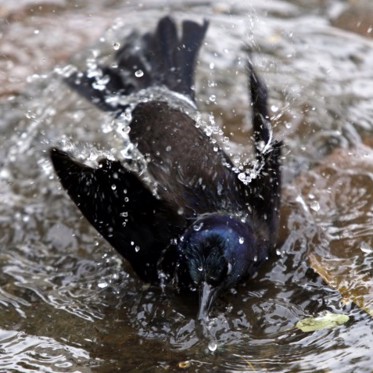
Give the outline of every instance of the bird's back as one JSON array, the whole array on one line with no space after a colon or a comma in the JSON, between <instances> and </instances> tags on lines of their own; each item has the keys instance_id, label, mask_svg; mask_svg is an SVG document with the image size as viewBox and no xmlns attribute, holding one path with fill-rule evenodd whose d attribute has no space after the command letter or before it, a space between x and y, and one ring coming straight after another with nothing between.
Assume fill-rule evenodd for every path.
<instances>
[{"instance_id":1,"label":"bird's back","mask_svg":"<svg viewBox=\"0 0 373 373\"><path fill-rule=\"evenodd\" d=\"M157 191L162 198L180 209L180 213L190 217L194 215L222 210L227 211L233 211L242 208L242 203L237 176L231 169L231 162L224 152L197 126L193 119L182 111L173 108L166 102L155 101L139 104L133 112L130 135L131 140L148 161L148 170L158 185Z\"/></svg>"}]
</instances>

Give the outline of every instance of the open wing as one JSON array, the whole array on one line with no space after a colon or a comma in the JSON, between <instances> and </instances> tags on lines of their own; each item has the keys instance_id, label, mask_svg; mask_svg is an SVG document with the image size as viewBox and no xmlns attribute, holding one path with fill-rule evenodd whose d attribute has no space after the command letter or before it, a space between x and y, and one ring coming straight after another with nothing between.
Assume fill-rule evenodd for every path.
<instances>
[{"instance_id":1,"label":"open wing","mask_svg":"<svg viewBox=\"0 0 373 373\"><path fill-rule=\"evenodd\" d=\"M267 88L256 73L249 59L248 63L249 75L249 83L253 114L253 134L256 159L254 163L253 169L249 171L249 175L247 179L247 185L244 192L246 201L251 207L257 219L261 220L267 227L272 236L275 238L278 226L281 189L281 173L280 166L282 142L273 140L272 127L268 113L267 100Z\"/></svg>"},{"instance_id":2,"label":"open wing","mask_svg":"<svg viewBox=\"0 0 373 373\"><path fill-rule=\"evenodd\" d=\"M53 165L62 185L76 205L87 219L96 229L118 252L129 261L135 271L142 280L149 282L158 282L158 264L165 254L166 249L171 250L171 240L179 234L184 223L180 216L176 214L161 201L156 198L137 176L123 167L119 161L102 160L97 169L89 167L74 160L66 153L53 147L50 152Z\"/></svg>"}]
</instances>

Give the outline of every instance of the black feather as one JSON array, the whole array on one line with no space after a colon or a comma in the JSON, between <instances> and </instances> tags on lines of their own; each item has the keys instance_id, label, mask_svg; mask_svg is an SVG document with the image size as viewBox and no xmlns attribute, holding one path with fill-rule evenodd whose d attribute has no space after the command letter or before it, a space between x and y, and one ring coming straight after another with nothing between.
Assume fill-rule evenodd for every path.
<instances>
[{"instance_id":1,"label":"black feather","mask_svg":"<svg viewBox=\"0 0 373 373\"><path fill-rule=\"evenodd\" d=\"M117 161L102 160L96 169L89 167L74 160L63 151L53 148L50 153L54 168L64 188L84 215L103 237L129 261L141 279L155 283L171 279L181 288L199 288L201 296L199 318L206 317L216 296L221 290L235 285L253 273L268 256L275 245L279 214L281 183L280 159L281 155L281 143L274 140L267 108L267 89L256 73L250 60L248 64L253 113L253 134L255 149L255 162L239 175L226 153L209 139L185 110L189 100L194 100L194 70L198 52L207 29L207 22L201 25L191 21L183 21L181 38L177 33L176 25L171 18L166 17L160 20L154 33L148 33L143 36L133 33L117 54L118 68L100 67L102 73L110 78L105 89L95 90L95 81L86 74L74 74L67 82L82 95L104 110L121 112L126 106L110 106L108 98L114 95L130 95L142 90L163 86L168 89L161 98L144 100L138 103L132 111L129 136L131 141L147 160L147 171L156 191L136 173ZM172 91L187 97L177 107ZM137 70L143 71L140 79L135 76Z\"/></svg>"}]
</instances>

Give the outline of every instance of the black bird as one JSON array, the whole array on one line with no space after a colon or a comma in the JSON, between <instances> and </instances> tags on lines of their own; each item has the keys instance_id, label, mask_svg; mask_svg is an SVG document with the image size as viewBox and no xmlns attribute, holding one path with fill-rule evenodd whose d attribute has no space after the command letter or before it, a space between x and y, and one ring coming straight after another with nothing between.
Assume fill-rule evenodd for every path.
<instances>
[{"instance_id":1,"label":"black bird","mask_svg":"<svg viewBox=\"0 0 373 373\"><path fill-rule=\"evenodd\" d=\"M54 168L64 188L86 218L97 230L132 266L137 275L144 281L160 285L171 282L179 289L198 290L200 295L198 319L206 318L217 295L223 290L233 287L256 271L258 267L270 254L275 244L279 215L281 181L280 166L281 143L273 140L271 125L267 109L267 89L254 70L252 64L248 62L253 114L253 136L255 148L255 160L243 170L237 169L224 151L210 140L193 118L196 111L194 96L194 72L197 56L208 26L206 20L202 25L187 20L182 23L182 33L178 35L175 23L170 17L164 17L159 22L154 33L132 34L116 54L117 67L99 66L96 74L74 73L68 80L68 84L97 106L118 116L125 111L131 115L129 138L145 159L143 169L137 170L128 163L102 159L94 169L75 160L62 150L51 148L50 154ZM106 86L97 88L98 79L105 80Z\"/></svg>"}]
</instances>

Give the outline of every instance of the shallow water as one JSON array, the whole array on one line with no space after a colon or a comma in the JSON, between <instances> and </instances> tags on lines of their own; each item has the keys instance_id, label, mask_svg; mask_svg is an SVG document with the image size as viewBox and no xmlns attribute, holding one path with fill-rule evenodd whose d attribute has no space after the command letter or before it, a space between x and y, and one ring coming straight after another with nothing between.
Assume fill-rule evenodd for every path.
<instances>
[{"instance_id":1,"label":"shallow water","mask_svg":"<svg viewBox=\"0 0 373 373\"><path fill-rule=\"evenodd\" d=\"M68 19L84 26L88 14L97 24L94 34L111 23L113 27L88 43L72 62L83 68L87 59L94 60L115 52L113 45L134 28L149 30L160 16L170 11L177 19L210 19L210 26L197 70L197 89L201 111L214 113L216 122L233 141L231 148L238 162L250 154L248 109L244 60L247 47L251 49L255 64L269 87L271 108L277 136L285 141L287 148L283 165L285 178L282 228L278 248L272 259L253 279L221 299L207 328L203 329L195 322L196 301L144 286L108 244L89 226L63 191L53 174L46 152L51 145L62 145L92 162L102 153L120 155L124 142L117 135L111 119L71 92L60 80L67 63L60 56L48 57L49 63L61 61L53 73L52 67L37 70L27 85L17 84L22 93L9 96L16 88L3 89L0 124L0 188L2 196L0 206L0 371L44 372L160 372L164 371L225 372L372 372L373 321L368 314L354 304L346 304L340 292L344 281L349 286L372 289L373 233L373 169L372 165L373 99L373 46L368 30L364 36L332 26L347 2L292 1L250 2L145 2L140 6L118 0L98 3L51 1L51 6L17 22L20 41L36 17L46 18L45 25L55 24L56 37L63 37L63 20ZM351 318L347 324L333 329L304 333L295 328L296 321L325 311L348 314ZM327 284L311 269L309 259L312 254L319 258L322 266L338 283ZM69 34L70 45L81 45L85 31ZM40 27L41 37L47 38L49 29ZM39 38L28 41L37 49Z\"/></svg>"}]
</instances>

